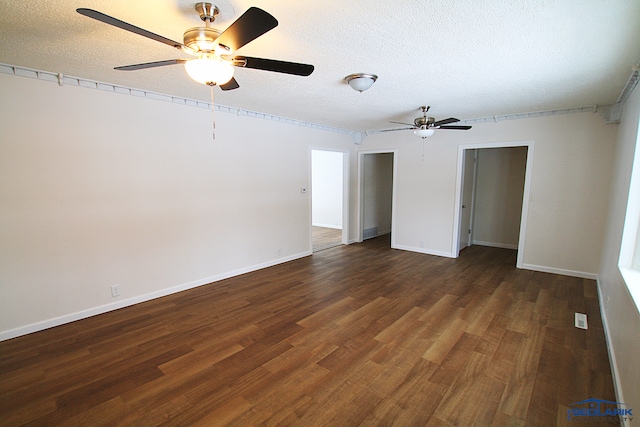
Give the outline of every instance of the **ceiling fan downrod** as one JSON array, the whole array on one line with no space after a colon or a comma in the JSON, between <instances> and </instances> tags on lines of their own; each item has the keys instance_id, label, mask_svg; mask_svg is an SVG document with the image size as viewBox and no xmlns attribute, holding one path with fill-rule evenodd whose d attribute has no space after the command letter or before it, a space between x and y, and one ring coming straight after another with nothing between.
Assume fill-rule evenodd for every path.
<instances>
[{"instance_id":1,"label":"ceiling fan downrod","mask_svg":"<svg viewBox=\"0 0 640 427\"><path fill-rule=\"evenodd\" d=\"M195 9L204 23L205 21L205 27L197 27L189 29L185 32L183 37L184 45L191 49L192 53L214 53L227 55L231 53L231 49L224 45L215 43L218 38L221 34L221 32L211 27L211 24L219 13L218 7L209 2L200 2L195 5Z\"/></svg>"}]
</instances>

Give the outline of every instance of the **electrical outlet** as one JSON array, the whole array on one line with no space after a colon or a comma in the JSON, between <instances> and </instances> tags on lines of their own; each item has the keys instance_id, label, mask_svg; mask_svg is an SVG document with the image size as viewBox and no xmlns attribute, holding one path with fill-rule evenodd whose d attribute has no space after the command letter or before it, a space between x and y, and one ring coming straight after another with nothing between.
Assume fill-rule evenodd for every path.
<instances>
[{"instance_id":1,"label":"electrical outlet","mask_svg":"<svg viewBox=\"0 0 640 427\"><path fill-rule=\"evenodd\" d=\"M116 284L111 286L111 293L112 297L116 297L120 296L120 289L119 285Z\"/></svg>"}]
</instances>

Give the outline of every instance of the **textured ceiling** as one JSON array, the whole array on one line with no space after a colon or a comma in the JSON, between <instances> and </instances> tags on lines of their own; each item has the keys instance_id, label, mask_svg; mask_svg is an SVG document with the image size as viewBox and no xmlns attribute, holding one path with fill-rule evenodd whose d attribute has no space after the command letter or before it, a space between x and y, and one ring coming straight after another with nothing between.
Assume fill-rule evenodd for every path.
<instances>
[{"instance_id":1,"label":"textured ceiling","mask_svg":"<svg viewBox=\"0 0 640 427\"><path fill-rule=\"evenodd\" d=\"M313 64L316 70L309 78L247 69L235 69L240 89L224 92L216 89L215 100L220 104L351 130L372 130L392 127L389 120L412 121L420 105L431 105L430 114L438 119L452 116L465 119L515 113L614 103L640 56L640 0L416 0L412 1L352 0L295 1L287 0L214 0L222 12L213 27L224 29L252 5L263 9L278 18L279 26L242 48L238 54ZM173 48L79 15L75 8L89 7L179 42L185 29L202 25L193 8L194 0L51 0L36 2L1 0L0 5L0 62L193 99L210 100L209 88L191 81L180 65L130 72L114 71L113 66L187 57ZM345 84L343 77L356 71L378 74L379 80L366 92L358 93Z\"/></svg>"}]
</instances>

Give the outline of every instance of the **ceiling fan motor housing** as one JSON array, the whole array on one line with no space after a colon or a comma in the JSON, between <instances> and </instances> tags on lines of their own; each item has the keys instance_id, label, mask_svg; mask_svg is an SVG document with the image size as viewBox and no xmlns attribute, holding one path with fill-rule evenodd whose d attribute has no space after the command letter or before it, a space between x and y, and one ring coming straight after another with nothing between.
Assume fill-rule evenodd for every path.
<instances>
[{"instance_id":1,"label":"ceiling fan motor housing","mask_svg":"<svg viewBox=\"0 0 640 427\"><path fill-rule=\"evenodd\" d=\"M195 53L212 53L227 54L231 53L231 49L227 46L215 43L222 32L208 26L213 22L219 13L219 9L213 4L206 2L200 2L195 5L195 9L202 21L206 23L207 27L197 27L189 29L183 34L183 44L189 47ZM219 46L223 51L216 52Z\"/></svg>"},{"instance_id":2,"label":"ceiling fan motor housing","mask_svg":"<svg viewBox=\"0 0 640 427\"><path fill-rule=\"evenodd\" d=\"M424 126L427 127L431 126L435 121L435 117L419 117L414 120L414 122L415 126L420 127Z\"/></svg>"},{"instance_id":3,"label":"ceiling fan motor housing","mask_svg":"<svg viewBox=\"0 0 640 427\"><path fill-rule=\"evenodd\" d=\"M218 44L214 42L220 37L221 32L213 28L207 27L196 27L187 30L184 34L184 44L194 51L192 52L198 53L202 52L207 53L214 52ZM226 47L225 45L226 50L230 50Z\"/></svg>"}]
</instances>

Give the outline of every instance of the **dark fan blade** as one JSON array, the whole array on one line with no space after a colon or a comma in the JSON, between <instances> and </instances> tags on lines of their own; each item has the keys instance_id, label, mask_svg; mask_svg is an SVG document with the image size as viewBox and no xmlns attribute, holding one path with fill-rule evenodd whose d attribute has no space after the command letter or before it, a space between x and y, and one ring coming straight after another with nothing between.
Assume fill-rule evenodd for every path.
<instances>
[{"instance_id":1,"label":"dark fan blade","mask_svg":"<svg viewBox=\"0 0 640 427\"><path fill-rule=\"evenodd\" d=\"M415 125L407 123L394 121L390 121L390 123L405 125L410 126L414 126L415 128Z\"/></svg>"},{"instance_id":2,"label":"dark fan blade","mask_svg":"<svg viewBox=\"0 0 640 427\"><path fill-rule=\"evenodd\" d=\"M83 8L79 8L75 11L83 15L97 20L102 22L134 33L171 46L178 49L187 48L183 44L169 39L125 22L102 13L92 9Z\"/></svg>"},{"instance_id":3,"label":"dark fan blade","mask_svg":"<svg viewBox=\"0 0 640 427\"><path fill-rule=\"evenodd\" d=\"M188 61L184 59L174 59L172 60L168 60L160 61L145 63L123 66L115 67L115 70L127 71L131 71L144 69L164 66L178 64L182 64Z\"/></svg>"},{"instance_id":4,"label":"dark fan blade","mask_svg":"<svg viewBox=\"0 0 640 427\"><path fill-rule=\"evenodd\" d=\"M440 129L444 129L463 130L468 130L472 128L472 126L454 125L452 126L441 126L437 128Z\"/></svg>"},{"instance_id":5,"label":"dark fan blade","mask_svg":"<svg viewBox=\"0 0 640 427\"><path fill-rule=\"evenodd\" d=\"M448 124L450 123L454 123L460 121L459 119L455 118L447 118L449 119L445 119L434 122L433 125L435 127Z\"/></svg>"},{"instance_id":6,"label":"dark fan blade","mask_svg":"<svg viewBox=\"0 0 640 427\"><path fill-rule=\"evenodd\" d=\"M224 91L226 91L236 89L240 87L236 80L232 76L232 78L230 81L223 85L220 85L220 88Z\"/></svg>"},{"instance_id":7,"label":"dark fan blade","mask_svg":"<svg viewBox=\"0 0 640 427\"><path fill-rule=\"evenodd\" d=\"M274 28L278 25L278 21L271 15L265 11L255 7L251 7L222 33L218 38L216 42L232 49L232 51L236 51L248 43Z\"/></svg>"},{"instance_id":8,"label":"dark fan blade","mask_svg":"<svg viewBox=\"0 0 640 427\"><path fill-rule=\"evenodd\" d=\"M314 70L314 66L312 65L297 63L275 60L260 58L238 56L238 57L233 58L234 65L241 67L290 74L302 76L309 76Z\"/></svg>"}]
</instances>

